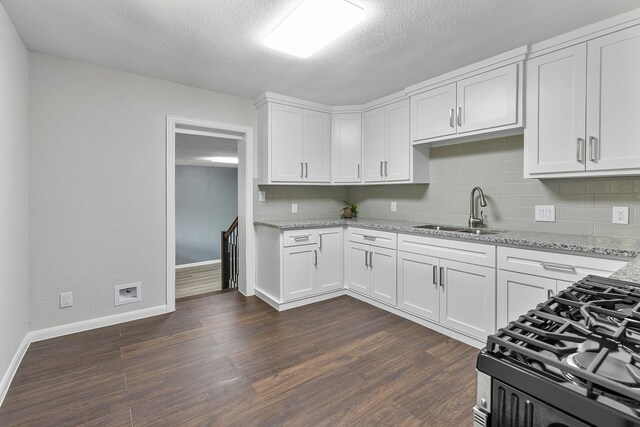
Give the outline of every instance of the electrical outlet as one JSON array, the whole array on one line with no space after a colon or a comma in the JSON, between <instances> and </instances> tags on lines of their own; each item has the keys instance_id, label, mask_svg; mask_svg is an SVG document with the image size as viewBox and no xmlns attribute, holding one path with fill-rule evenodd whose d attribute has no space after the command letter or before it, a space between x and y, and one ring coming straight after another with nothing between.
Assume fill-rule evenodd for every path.
<instances>
[{"instance_id":1,"label":"electrical outlet","mask_svg":"<svg viewBox=\"0 0 640 427\"><path fill-rule=\"evenodd\" d=\"M258 194L258 201L262 202L266 201L266 192L264 191L259 191Z\"/></svg>"},{"instance_id":2,"label":"electrical outlet","mask_svg":"<svg viewBox=\"0 0 640 427\"><path fill-rule=\"evenodd\" d=\"M535 205L535 222L555 222L555 205Z\"/></svg>"},{"instance_id":3,"label":"electrical outlet","mask_svg":"<svg viewBox=\"0 0 640 427\"><path fill-rule=\"evenodd\" d=\"M391 202L391 210L392 212L396 212L397 210L397 202L393 201L395 202Z\"/></svg>"},{"instance_id":4,"label":"electrical outlet","mask_svg":"<svg viewBox=\"0 0 640 427\"><path fill-rule=\"evenodd\" d=\"M628 224L629 222L629 207L613 207L613 210L612 223L617 224Z\"/></svg>"},{"instance_id":5,"label":"electrical outlet","mask_svg":"<svg viewBox=\"0 0 640 427\"><path fill-rule=\"evenodd\" d=\"M59 298L60 296L60 308L65 308L74 306L73 305L73 297L72 292L67 292L63 293L60 293Z\"/></svg>"},{"instance_id":6,"label":"electrical outlet","mask_svg":"<svg viewBox=\"0 0 640 427\"><path fill-rule=\"evenodd\" d=\"M294 214L298 212L298 207L297 203L292 203L291 206L291 213L295 213Z\"/></svg>"}]
</instances>

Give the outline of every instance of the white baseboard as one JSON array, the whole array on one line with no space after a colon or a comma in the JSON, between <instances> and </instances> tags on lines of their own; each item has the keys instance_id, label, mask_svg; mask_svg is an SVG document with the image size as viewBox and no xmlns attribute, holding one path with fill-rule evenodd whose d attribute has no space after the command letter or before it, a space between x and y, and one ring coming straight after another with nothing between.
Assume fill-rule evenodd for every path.
<instances>
[{"instance_id":1,"label":"white baseboard","mask_svg":"<svg viewBox=\"0 0 640 427\"><path fill-rule=\"evenodd\" d=\"M1 406L8 391L12 381L23 358L31 342L29 332L27 334L21 343L12 359L8 368L4 375L0 384L0 406Z\"/></svg>"},{"instance_id":2,"label":"white baseboard","mask_svg":"<svg viewBox=\"0 0 640 427\"><path fill-rule=\"evenodd\" d=\"M205 266L209 265L220 264L222 260L219 259L215 260L211 260L193 263L176 265L175 268L177 270L185 269L188 268Z\"/></svg>"},{"instance_id":3,"label":"white baseboard","mask_svg":"<svg viewBox=\"0 0 640 427\"><path fill-rule=\"evenodd\" d=\"M279 302L269 295L263 292L258 289L254 289L256 296L278 311L283 311L318 302L346 295L346 290L342 289L331 291L326 293L288 302Z\"/></svg>"},{"instance_id":4,"label":"white baseboard","mask_svg":"<svg viewBox=\"0 0 640 427\"><path fill-rule=\"evenodd\" d=\"M36 330L29 333L31 342L35 342L61 336L103 327L154 316L168 313L167 305L163 305L134 311L113 315L88 320L69 324L62 325L44 329Z\"/></svg>"}]
</instances>

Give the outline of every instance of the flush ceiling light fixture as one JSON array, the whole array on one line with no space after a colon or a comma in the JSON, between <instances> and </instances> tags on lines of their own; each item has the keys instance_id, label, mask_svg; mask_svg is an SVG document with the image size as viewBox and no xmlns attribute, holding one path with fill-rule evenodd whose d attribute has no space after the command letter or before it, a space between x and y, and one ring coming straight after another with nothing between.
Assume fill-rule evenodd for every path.
<instances>
[{"instance_id":1,"label":"flush ceiling light fixture","mask_svg":"<svg viewBox=\"0 0 640 427\"><path fill-rule=\"evenodd\" d=\"M349 30L364 19L364 10L346 0L305 0L266 37L264 44L268 47L302 58L306 58Z\"/></svg>"},{"instance_id":2,"label":"flush ceiling light fixture","mask_svg":"<svg viewBox=\"0 0 640 427\"><path fill-rule=\"evenodd\" d=\"M225 157L218 156L214 157L210 157L206 159L208 160L215 163L238 164L238 157Z\"/></svg>"}]
</instances>

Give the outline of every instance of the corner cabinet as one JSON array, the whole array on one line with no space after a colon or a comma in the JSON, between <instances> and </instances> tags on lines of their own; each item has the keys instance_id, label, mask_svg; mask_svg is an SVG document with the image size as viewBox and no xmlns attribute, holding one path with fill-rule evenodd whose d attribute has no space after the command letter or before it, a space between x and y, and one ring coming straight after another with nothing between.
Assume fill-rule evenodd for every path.
<instances>
[{"instance_id":1,"label":"corner cabinet","mask_svg":"<svg viewBox=\"0 0 640 427\"><path fill-rule=\"evenodd\" d=\"M482 244L452 241L441 239L410 235L398 235L398 307L417 316L430 320L479 340L483 340L495 331L495 246Z\"/></svg>"},{"instance_id":2,"label":"corner cabinet","mask_svg":"<svg viewBox=\"0 0 640 427\"><path fill-rule=\"evenodd\" d=\"M262 183L329 183L331 179L331 115L325 112L272 102L267 102L258 108L258 120L260 131L258 136L259 154L261 161L262 175L267 174L261 178Z\"/></svg>"},{"instance_id":3,"label":"corner cabinet","mask_svg":"<svg viewBox=\"0 0 640 427\"><path fill-rule=\"evenodd\" d=\"M329 294L343 289L343 227L284 231L267 227L257 227L257 263L258 279L256 285L256 290L276 305L289 303L305 299Z\"/></svg>"},{"instance_id":4,"label":"corner cabinet","mask_svg":"<svg viewBox=\"0 0 640 427\"><path fill-rule=\"evenodd\" d=\"M411 100L411 140L415 143L436 142L506 130L522 128L522 62L503 66L456 81L446 80L441 83L431 83L426 87L435 87L424 91L414 90Z\"/></svg>"},{"instance_id":5,"label":"corner cabinet","mask_svg":"<svg viewBox=\"0 0 640 427\"><path fill-rule=\"evenodd\" d=\"M579 44L527 60L527 99L525 139L525 178L605 176L640 174L640 144L636 143L640 130L640 69L640 26L635 26Z\"/></svg>"}]
</instances>

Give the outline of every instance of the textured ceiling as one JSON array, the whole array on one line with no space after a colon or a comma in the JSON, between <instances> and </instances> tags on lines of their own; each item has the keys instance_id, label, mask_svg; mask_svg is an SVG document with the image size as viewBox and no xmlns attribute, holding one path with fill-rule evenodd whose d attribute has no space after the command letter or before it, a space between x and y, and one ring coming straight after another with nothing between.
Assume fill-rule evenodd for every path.
<instances>
[{"instance_id":1,"label":"textured ceiling","mask_svg":"<svg viewBox=\"0 0 640 427\"><path fill-rule=\"evenodd\" d=\"M237 164L214 163L206 158L216 156L229 157L238 157L238 141L230 139L218 138L184 134L177 133L176 136L176 165L214 166L217 167L228 167L237 168Z\"/></svg>"},{"instance_id":2,"label":"textured ceiling","mask_svg":"<svg viewBox=\"0 0 640 427\"><path fill-rule=\"evenodd\" d=\"M29 49L195 86L252 98L266 90L334 105L363 103L402 89L407 86L525 44L539 41L638 7L639 0L351 0L366 10L367 17L363 23L311 57L303 60L268 49L262 45L262 40L301 0L1 0Z\"/></svg>"}]
</instances>

